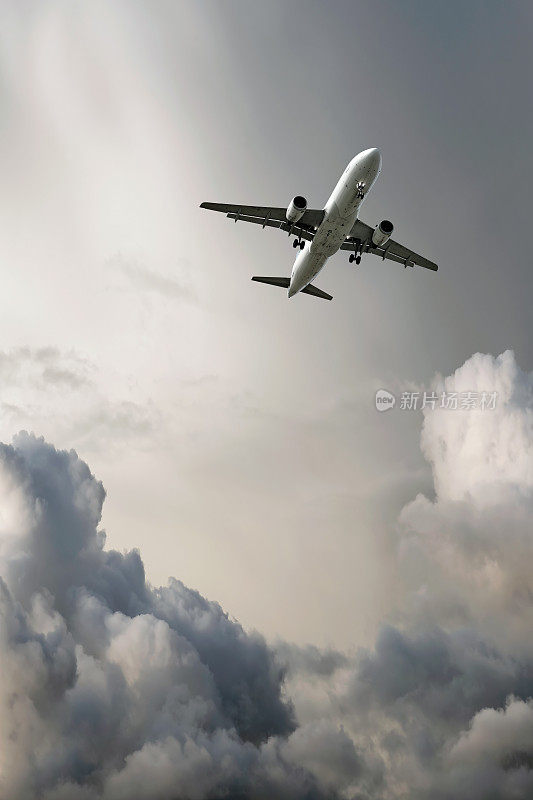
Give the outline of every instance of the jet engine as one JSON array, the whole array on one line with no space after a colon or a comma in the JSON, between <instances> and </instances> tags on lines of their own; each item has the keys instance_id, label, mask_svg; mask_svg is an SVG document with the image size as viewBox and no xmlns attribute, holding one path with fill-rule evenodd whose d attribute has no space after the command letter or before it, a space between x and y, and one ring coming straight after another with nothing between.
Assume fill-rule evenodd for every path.
<instances>
[{"instance_id":1,"label":"jet engine","mask_svg":"<svg viewBox=\"0 0 533 800\"><path fill-rule=\"evenodd\" d=\"M289 223L293 224L298 222L304 214L307 208L307 199L301 196L295 196L291 201L287 209L286 218Z\"/></svg>"},{"instance_id":2,"label":"jet engine","mask_svg":"<svg viewBox=\"0 0 533 800\"><path fill-rule=\"evenodd\" d=\"M377 247L383 247L389 239L392 234L394 227L392 223L388 220L382 220L376 227L372 235L372 244Z\"/></svg>"}]
</instances>

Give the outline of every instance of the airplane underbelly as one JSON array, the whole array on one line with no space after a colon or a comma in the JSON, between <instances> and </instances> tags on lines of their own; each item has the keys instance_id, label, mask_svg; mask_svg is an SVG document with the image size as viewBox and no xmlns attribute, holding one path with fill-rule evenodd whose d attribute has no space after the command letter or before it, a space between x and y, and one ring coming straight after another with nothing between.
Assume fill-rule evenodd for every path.
<instances>
[{"instance_id":1,"label":"airplane underbelly","mask_svg":"<svg viewBox=\"0 0 533 800\"><path fill-rule=\"evenodd\" d=\"M338 210L334 204L327 209L326 214L313 240L295 260L291 277L291 284L299 291L314 280L329 258L337 252L351 229L355 220L355 214L345 219L339 214Z\"/></svg>"},{"instance_id":2,"label":"airplane underbelly","mask_svg":"<svg viewBox=\"0 0 533 800\"><path fill-rule=\"evenodd\" d=\"M293 266L291 277L291 284L295 289L295 291L299 291L311 282L322 269L327 260L327 257L322 256L321 253L313 252L308 245L297 258Z\"/></svg>"},{"instance_id":3,"label":"airplane underbelly","mask_svg":"<svg viewBox=\"0 0 533 800\"><path fill-rule=\"evenodd\" d=\"M345 219L338 213L338 209L334 207L328 211L311 245L311 251L324 257L328 258L338 251L353 226L355 219L355 214Z\"/></svg>"},{"instance_id":4,"label":"airplane underbelly","mask_svg":"<svg viewBox=\"0 0 533 800\"><path fill-rule=\"evenodd\" d=\"M320 253L309 251L308 257L302 267L301 274L303 279L307 283L311 282L321 270L325 264L328 256L324 256Z\"/></svg>"}]
</instances>

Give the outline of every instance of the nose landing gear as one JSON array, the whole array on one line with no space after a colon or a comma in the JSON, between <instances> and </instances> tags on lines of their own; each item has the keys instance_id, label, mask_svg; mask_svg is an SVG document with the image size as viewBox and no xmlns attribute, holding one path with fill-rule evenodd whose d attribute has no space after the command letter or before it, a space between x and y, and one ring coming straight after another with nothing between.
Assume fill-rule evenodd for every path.
<instances>
[{"instance_id":1,"label":"nose landing gear","mask_svg":"<svg viewBox=\"0 0 533 800\"><path fill-rule=\"evenodd\" d=\"M364 198L366 185L364 181L360 181L356 184L357 192L357 198L362 199Z\"/></svg>"}]
</instances>

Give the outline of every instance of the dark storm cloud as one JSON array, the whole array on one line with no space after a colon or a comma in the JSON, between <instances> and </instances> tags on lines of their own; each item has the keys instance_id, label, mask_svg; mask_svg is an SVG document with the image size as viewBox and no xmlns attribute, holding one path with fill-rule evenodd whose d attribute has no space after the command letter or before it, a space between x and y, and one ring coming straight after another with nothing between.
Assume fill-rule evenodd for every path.
<instances>
[{"instance_id":1,"label":"dark storm cloud","mask_svg":"<svg viewBox=\"0 0 533 800\"><path fill-rule=\"evenodd\" d=\"M1 543L0 629L2 794L7 798L168 799L196 800L229 794L245 798L355 798L369 800L416 798L515 800L533 790L533 649L530 643L533 587L529 567L533 554L531 533L533 420L532 382L508 351L497 358L476 354L449 378L435 380L450 392L490 385L500 400L491 412L427 410L422 443L432 466L436 489L433 501L420 495L403 509L398 525L398 564L405 591L395 623L384 623L373 648L350 654L280 643L274 651L258 633L247 633L216 604L172 578L166 587L154 588L147 583L140 553L107 550L99 522L106 491L74 451L61 451L25 432L0 449Z\"/></svg>"},{"instance_id":2,"label":"dark storm cloud","mask_svg":"<svg viewBox=\"0 0 533 800\"><path fill-rule=\"evenodd\" d=\"M494 644L471 630L461 630L448 633L438 628L423 633L402 631L392 627L385 627L379 634L374 652L363 655L356 663L354 680L349 692L354 711L366 711L378 708L400 721L409 745L423 762L431 761L456 733L457 729L467 728L479 709L491 708L502 709L510 696L526 701L533 693L533 659L499 651Z\"/></svg>"},{"instance_id":3,"label":"dark storm cloud","mask_svg":"<svg viewBox=\"0 0 533 800\"><path fill-rule=\"evenodd\" d=\"M281 697L282 671L260 634L248 634L219 607L174 579L167 587L154 590L147 584L139 552L120 553L104 549L105 534L98 529L105 491L74 452L58 451L36 437L21 433L11 446L2 445L0 456L3 502L1 609L2 613L2 699L4 704L2 794L6 797L54 796L63 783L75 794L83 788L99 797L205 797L229 791L260 797L266 791L297 797L319 797L318 781L299 766L300 740L293 742L294 759L279 753L295 726L291 705ZM322 734L313 736L317 748Z\"/></svg>"},{"instance_id":4,"label":"dark storm cloud","mask_svg":"<svg viewBox=\"0 0 533 800\"><path fill-rule=\"evenodd\" d=\"M303 674L307 673L324 677L330 676L337 670L347 666L350 662L347 656L343 653L333 649L320 649L312 645L300 646L285 642L279 642L276 647L278 658L285 664L288 671Z\"/></svg>"}]
</instances>

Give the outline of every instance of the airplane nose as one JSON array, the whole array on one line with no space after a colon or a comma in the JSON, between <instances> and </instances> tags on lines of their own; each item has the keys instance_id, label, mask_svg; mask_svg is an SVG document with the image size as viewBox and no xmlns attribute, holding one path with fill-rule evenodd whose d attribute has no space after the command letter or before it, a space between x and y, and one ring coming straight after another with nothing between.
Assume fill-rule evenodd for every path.
<instances>
[{"instance_id":1,"label":"airplane nose","mask_svg":"<svg viewBox=\"0 0 533 800\"><path fill-rule=\"evenodd\" d=\"M377 171L381 168L381 156L380 151L376 148L371 148L366 151L365 155L368 162L370 166L374 167Z\"/></svg>"}]
</instances>

